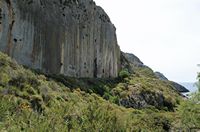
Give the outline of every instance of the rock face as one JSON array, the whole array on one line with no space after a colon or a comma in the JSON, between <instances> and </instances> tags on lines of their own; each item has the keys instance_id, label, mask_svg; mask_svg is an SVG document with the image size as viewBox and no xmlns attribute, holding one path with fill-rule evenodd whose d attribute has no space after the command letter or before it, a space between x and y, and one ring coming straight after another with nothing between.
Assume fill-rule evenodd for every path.
<instances>
[{"instance_id":1,"label":"rock face","mask_svg":"<svg viewBox=\"0 0 200 132\"><path fill-rule=\"evenodd\" d=\"M117 43L115 28L107 15L102 8L96 6L92 0L0 0L0 51L2 51L18 61L18 63L22 64L35 69L39 69L46 73L61 74L73 77L116 77L120 68L120 49Z\"/></svg>"},{"instance_id":2,"label":"rock face","mask_svg":"<svg viewBox=\"0 0 200 132\"><path fill-rule=\"evenodd\" d=\"M163 74L159 72L155 72L155 76L156 75L158 79L165 81L169 81L172 86L179 92L184 93L184 92L188 92L190 91L183 86L175 82L171 81L168 80Z\"/></svg>"},{"instance_id":3,"label":"rock face","mask_svg":"<svg viewBox=\"0 0 200 132\"><path fill-rule=\"evenodd\" d=\"M156 77L161 80L168 81L168 80L163 74L159 72L155 72Z\"/></svg>"},{"instance_id":4,"label":"rock face","mask_svg":"<svg viewBox=\"0 0 200 132\"><path fill-rule=\"evenodd\" d=\"M191 92L183 86L175 82L171 81L170 81L173 87L175 87L177 91L182 92L180 93L184 93Z\"/></svg>"},{"instance_id":5,"label":"rock face","mask_svg":"<svg viewBox=\"0 0 200 132\"><path fill-rule=\"evenodd\" d=\"M159 109L163 108L161 107L166 107L170 110L173 110L173 104L165 99L162 93L158 93L144 92L139 93L141 94L137 94L133 93L129 96L126 98L120 100L120 104L128 108L132 108L139 109L146 108L150 106L153 106Z\"/></svg>"},{"instance_id":6,"label":"rock face","mask_svg":"<svg viewBox=\"0 0 200 132\"><path fill-rule=\"evenodd\" d=\"M131 73L134 73L136 67L137 68L149 68L148 66L144 65L142 61L136 56L134 54L130 53L121 52L121 58L120 56L121 68L124 69L129 69L127 70Z\"/></svg>"},{"instance_id":7,"label":"rock face","mask_svg":"<svg viewBox=\"0 0 200 132\"><path fill-rule=\"evenodd\" d=\"M134 54L128 53L122 53L124 52L121 53L123 57L124 56L127 60L128 62L135 65L135 66L142 67L144 66L143 62L136 56Z\"/></svg>"}]
</instances>

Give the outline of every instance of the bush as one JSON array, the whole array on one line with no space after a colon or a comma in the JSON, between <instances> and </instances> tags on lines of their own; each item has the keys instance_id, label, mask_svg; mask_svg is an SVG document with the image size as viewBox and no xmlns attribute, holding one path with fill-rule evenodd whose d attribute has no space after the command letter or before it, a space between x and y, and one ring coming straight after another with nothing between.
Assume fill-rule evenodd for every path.
<instances>
[{"instance_id":1,"label":"bush","mask_svg":"<svg viewBox=\"0 0 200 132\"><path fill-rule=\"evenodd\" d=\"M126 69L122 69L119 73L119 77L122 78L122 79L127 77L131 75L130 74L128 70L129 69L124 68Z\"/></svg>"},{"instance_id":2,"label":"bush","mask_svg":"<svg viewBox=\"0 0 200 132\"><path fill-rule=\"evenodd\" d=\"M194 128L200 128L200 105L194 103L189 100L190 101L187 101L182 104L181 105L179 108L179 110L181 118L182 127L187 129Z\"/></svg>"}]
</instances>

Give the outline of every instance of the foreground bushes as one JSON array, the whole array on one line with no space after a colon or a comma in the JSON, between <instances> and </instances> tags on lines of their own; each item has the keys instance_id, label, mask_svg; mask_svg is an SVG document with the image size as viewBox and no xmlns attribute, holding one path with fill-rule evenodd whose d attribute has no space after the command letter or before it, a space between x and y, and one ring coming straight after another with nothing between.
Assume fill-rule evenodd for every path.
<instances>
[{"instance_id":1,"label":"foreground bushes","mask_svg":"<svg viewBox=\"0 0 200 132\"><path fill-rule=\"evenodd\" d=\"M182 103L178 110L174 112L170 112L164 109L159 110L152 106L145 109L138 110L130 108L125 108L117 105L120 98L126 98L132 92L150 91L151 92L161 91L165 95L170 94L171 98L164 97L171 102L176 102L176 99L173 99L177 94L168 89L164 89L165 84L162 84L155 80L155 84L160 84L156 87L152 87L154 86L149 78L141 78L139 76L131 76L127 79L125 78L121 84L115 80L96 81L86 80L87 85L95 86L87 91L85 88L80 88L77 86L85 86L77 84L77 80L74 84L73 79L69 89L62 83L54 81L54 79L48 78L43 75L34 74L34 73L18 65L6 56L0 53L0 131L60 131L58 132L67 131L88 131L86 132L100 131L168 131L172 129L180 128L184 130L193 127L193 126L198 127L199 121L199 105L188 103L189 102ZM62 82L66 82L65 78ZM186 117L183 115L189 115ZM100 90L99 88L104 88Z\"/></svg>"}]
</instances>

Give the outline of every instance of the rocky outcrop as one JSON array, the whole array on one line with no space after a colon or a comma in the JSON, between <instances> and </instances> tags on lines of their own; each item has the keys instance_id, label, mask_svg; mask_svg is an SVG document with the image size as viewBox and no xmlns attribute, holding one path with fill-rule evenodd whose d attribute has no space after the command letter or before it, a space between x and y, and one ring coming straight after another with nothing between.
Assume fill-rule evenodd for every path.
<instances>
[{"instance_id":1,"label":"rocky outcrop","mask_svg":"<svg viewBox=\"0 0 200 132\"><path fill-rule=\"evenodd\" d=\"M156 77L161 80L168 81L168 80L163 74L159 72L155 72Z\"/></svg>"},{"instance_id":2,"label":"rocky outcrop","mask_svg":"<svg viewBox=\"0 0 200 132\"><path fill-rule=\"evenodd\" d=\"M190 91L183 86L175 82L171 81L170 81L164 76L165 75L159 72L153 72L153 70L149 67L143 64L143 63L138 57L133 54L129 53L125 53L121 52L121 64L123 67L121 68L125 68L124 67L130 70L129 71L133 70L131 71L133 71L139 67L140 68L144 69L148 69L148 71L152 71L153 76L151 75L150 77L156 76L155 77L160 80L165 81L173 86L175 90L181 93L184 92L188 92ZM145 74L145 76L149 77L148 74Z\"/></svg>"},{"instance_id":3,"label":"rocky outcrop","mask_svg":"<svg viewBox=\"0 0 200 132\"><path fill-rule=\"evenodd\" d=\"M181 93L188 92L189 92L189 90L183 86L175 82L171 81L168 80L163 74L159 72L155 72L156 77L161 80L166 81L168 81L175 89L176 90Z\"/></svg>"},{"instance_id":4,"label":"rocky outcrop","mask_svg":"<svg viewBox=\"0 0 200 132\"><path fill-rule=\"evenodd\" d=\"M144 67L144 64L143 63L138 57L131 53L125 53L123 52L121 53L124 58L126 58L127 61L132 64L139 67Z\"/></svg>"},{"instance_id":5,"label":"rocky outcrop","mask_svg":"<svg viewBox=\"0 0 200 132\"><path fill-rule=\"evenodd\" d=\"M173 110L174 104L173 105L170 101L166 100L162 93L156 93L147 91L143 91L139 94L133 93L126 98L121 99L120 102L121 105L126 107L128 108L132 108L139 109L146 108L152 106L156 107L154 108L162 109L164 107L168 108L168 110Z\"/></svg>"},{"instance_id":6,"label":"rocky outcrop","mask_svg":"<svg viewBox=\"0 0 200 132\"><path fill-rule=\"evenodd\" d=\"M121 52L120 63L121 61L121 69L128 69L129 73L134 73L134 71L138 68L147 68L151 70L151 68L147 67L149 66L144 65L142 61L136 56L134 54L130 53Z\"/></svg>"},{"instance_id":7,"label":"rocky outcrop","mask_svg":"<svg viewBox=\"0 0 200 132\"><path fill-rule=\"evenodd\" d=\"M182 93L185 93L190 92L188 89L181 85L175 82L171 81L170 80L171 85L178 91Z\"/></svg>"},{"instance_id":8,"label":"rocky outcrop","mask_svg":"<svg viewBox=\"0 0 200 132\"><path fill-rule=\"evenodd\" d=\"M117 41L115 31L116 30L114 26L107 15L101 7L96 6L92 0L0 0L0 51L2 51L18 61L19 63L35 69L39 69L46 73L61 74L73 77L116 77L120 68L120 50Z\"/></svg>"}]
</instances>

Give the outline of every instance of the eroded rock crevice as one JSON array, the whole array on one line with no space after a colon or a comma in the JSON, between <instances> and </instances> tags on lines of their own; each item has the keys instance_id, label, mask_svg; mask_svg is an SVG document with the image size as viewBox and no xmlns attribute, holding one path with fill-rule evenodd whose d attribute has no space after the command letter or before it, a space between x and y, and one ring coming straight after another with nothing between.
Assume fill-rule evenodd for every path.
<instances>
[{"instance_id":1,"label":"eroded rock crevice","mask_svg":"<svg viewBox=\"0 0 200 132\"><path fill-rule=\"evenodd\" d=\"M1 7L0 9L0 24L1 24L3 16Z\"/></svg>"},{"instance_id":2,"label":"eroded rock crevice","mask_svg":"<svg viewBox=\"0 0 200 132\"><path fill-rule=\"evenodd\" d=\"M3 17L2 8L0 8L0 32L2 32L2 21Z\"/></svg>"},{"instance_id":3,"label":"eroded rock crevice","mask_svg":"<svg viewBox=\"0 0 200 132\"><path fill-rule=\"evenodd\" d=\"M6 52L8 55L12 56L11 49L12 51L13 44L12 31L15 20L14 15L15 15L14 12L11 1L10 0L6 0L8 11L9 24L8 35L7 49Z\"/></svg>"}]
</instances>

